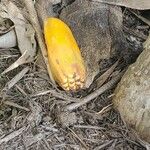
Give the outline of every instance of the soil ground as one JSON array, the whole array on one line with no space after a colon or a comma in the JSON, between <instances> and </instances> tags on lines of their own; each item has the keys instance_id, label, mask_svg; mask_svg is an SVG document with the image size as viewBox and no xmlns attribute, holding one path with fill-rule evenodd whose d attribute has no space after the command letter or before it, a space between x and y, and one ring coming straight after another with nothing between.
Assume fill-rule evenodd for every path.
<instances>
[{"instance_id":1,"label":"soil ground","mask_svg":"<svg viewBox=\"0 0 150 150\"><path fill-rule=\"evenodd\" d=\"M108 90L87 104L82 106L70 113L62 112L62 108L67 105L66 101L54 96L54 88L50 82L46 73L41 69L37 69L39 66L34 62L22 66L8 73L4 76L0 76L0 85L1 93L0 97L1 101L0 110L0 150L77 150L99 150L103 149L110 150L114 149L117 150L146 150L145 143L136 136L131 128L127 127L120 117L119 113L113 108L112 101L112 95L114 90L117 85L111 90ZM139 14L146 14L142 11L138 11L122 8L124 16L123 26L126 34L126 38L132 50L130 53L130 63L134 62L143 49L142 44L147 38L150 27L132 13L133 11ZM18 48L10 49L0 50L0 73L16 60L20 55ZM11 79L25 66L29 66L30 70L15 86L8 90L3 90L7 83ZM82 97L92 92L95 87L94 82L91 88L77 93L66 93L60 89L56 89L60 93L75 97ZM107 63L105 70L101 71L100 75L113 64ZM3 58L4 55L11 56L15 56L17 57ZM3 103L3 101L13 102L14 105L7 103ZM54 7L56 10L61 6L59 5ZM120 68L125 66L119 63Z\"/></svg>"}]
</instances>

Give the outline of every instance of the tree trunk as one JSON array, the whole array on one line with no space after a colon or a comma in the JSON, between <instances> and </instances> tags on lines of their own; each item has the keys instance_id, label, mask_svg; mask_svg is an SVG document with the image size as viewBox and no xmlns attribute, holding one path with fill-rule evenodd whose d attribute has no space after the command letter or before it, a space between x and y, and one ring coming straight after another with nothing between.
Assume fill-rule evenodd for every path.
<instances>
[{"instance_id":1,"label":"tree trunk","mask_svg":"<svg viewBox=\"0 0 150 150\"><path fill-rule=\"evenodd\" d=\"M141 137L143 139L147 141L148 142L150 142L150 34L149 37L145 43L145 49L141 54L135 63L130 66L122 78L115 91L115 95L113 99L114 104L120 113L122 118L125 122L136 130Z\"/></svg>"}]
</instances>

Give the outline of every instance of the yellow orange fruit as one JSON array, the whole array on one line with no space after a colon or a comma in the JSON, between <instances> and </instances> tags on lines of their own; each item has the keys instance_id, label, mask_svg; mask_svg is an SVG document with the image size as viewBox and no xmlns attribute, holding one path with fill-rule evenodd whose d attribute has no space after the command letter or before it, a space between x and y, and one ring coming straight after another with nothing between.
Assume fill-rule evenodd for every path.
<instances>
[{"instance_id":1,"label":"yellow orange fruit","mask_svg":"<svg viewBox=\"0 0 150 150\"><path fill-rule=\"evenodd\" d=\"M76 41L70 29L64 22L57 18L47 18L44 22L44 33L46 45L47 45L48 55L49 66L52 72L53 77L56 82L65 90L76 90L81 89L84 85L86 78L86 70L83 59L81 55L81 53Z\"/></svg>"}]
</instances>

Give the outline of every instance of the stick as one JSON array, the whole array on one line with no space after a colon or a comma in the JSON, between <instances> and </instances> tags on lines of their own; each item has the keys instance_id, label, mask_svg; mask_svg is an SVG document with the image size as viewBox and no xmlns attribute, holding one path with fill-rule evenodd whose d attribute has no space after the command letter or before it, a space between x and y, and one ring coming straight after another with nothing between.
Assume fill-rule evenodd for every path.
<instances>
[{"instance_id":1,"label":"stick","mask_svg":"<svg viewBox=\"0 0 150 150\"><path fill-rule=\"evenodd\" d=\"M30 111L28 108L21 106L13 102L9 101L6 101L2 102L6 105L7 105L20 109L27 111Z\"/></svg>"},{"instance_id":2,"label":"stick","mask_svg":"<svg viewBox=\"0 0 150 150\"><path fill-rule=\"evenodd\" d=\"M0 143L1 145L4 141L6 143L7 142L15 138L15 137L20 135L21 134L22 134L26 127L23 127L7 135L3 138L0 138Z\"/></svg>"}]
</instances>

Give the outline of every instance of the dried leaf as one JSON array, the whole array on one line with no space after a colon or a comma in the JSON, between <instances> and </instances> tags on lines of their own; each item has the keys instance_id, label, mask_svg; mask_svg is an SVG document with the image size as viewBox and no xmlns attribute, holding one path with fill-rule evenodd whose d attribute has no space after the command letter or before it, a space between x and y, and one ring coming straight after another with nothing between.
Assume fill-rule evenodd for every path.
<instances>
[{"instance_id":1,"label":"dried leaf","mask_svg":"<svg viewBox=\"0 0 150 150\"><path fill-rule=\"evenodd\" d=\"M1 37L0 35L0 48L8 48L15 47L17 44L16 34L13 28L12 30L11 30L5 34L4 33Z\"/></svg>"},{"instance_id":2,"label":"dried leaf","mask_svg":"<svg viewBox=\"0 0 150 150\"><path fill-rule=\"evenodd\" d=\"M19 49L22 55L20 60L23 60L21 61L16 61L14 64L16 65L11 65L11 67L3 72L4 73L5 73L13 69L22 64L30 62L34 60L34 57L36 53L36 47L35 34L34 30L31 25L27 22L21 13L21 12L15 4L10 1L4 1L0 3L0 15L2 18L6 18L11 20L14 24L15 30L17 37L17 41Z\"/></svg>"},{"instance_id":3,"label":"dried leaf","mask_svg":"<svg viewBox=\"0 0 150 150\"><path fill-rule=\"evenodd\" d=\"M24 54L23 53L21 57L20 57L11 65L1 73L3 75L12 70L25 63L28 58L28 55L25 53L28 51L25 51Z\"/></svg>"},{"instance_id":4,"label":"dried leaf","mask_svg":"<svg viewBox=\"0 0 150 150\"><path fill-rule=\"evenodd\" d=\"M135 9L143 10L150 9L150 1L148 0L90 0L92 1L105 3L115 5L127 7Z\"/></svg>"},{"instance_id":5,"label":"dried leaf","mask_svg":"<svg viewBox=\"0 0 150 150\"><path fill-rule=\"evenodd\" d=\"M41 52L44 59L44 61L46 65L49 76L54 86L56 86L55 83L55 82L52 75L51 68L49 67L47 55L46 45L45 45L43 36L41 26L40 28L40 24L38 18L37 13L35 9L35 7L33 1L29 0L24 0L25 6L26 4L26 9L27 9L29 13L29 17L30 21L34 28L37 36L37 39ZM44 6L41 6L41 8L45 8ZM43 9L43 11L47 11L44 9Z\"/></svg>"},{"instance_id":6,"label":"dried leaf","mask_svg":"<svg viewBox=\"0 0 150 150\"><path fill-rule=\"evenodd\" d=\"M12 79L8 82L3 90L5 91L8 90L14 86L29 70L29 67L27 67L25 68L21 71Z\"/></svg>"}]
</instances>

